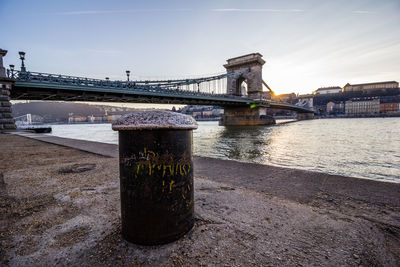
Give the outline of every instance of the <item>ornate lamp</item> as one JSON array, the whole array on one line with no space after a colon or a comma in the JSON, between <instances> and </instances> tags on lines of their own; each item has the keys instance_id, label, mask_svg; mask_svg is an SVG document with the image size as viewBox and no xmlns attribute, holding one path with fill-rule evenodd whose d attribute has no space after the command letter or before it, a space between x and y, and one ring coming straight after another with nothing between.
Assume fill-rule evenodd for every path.
<instances>
[{"instance_id":1,"label":"ornate lamp","mask_svg":"<svg viewBox=\"0 0 400 267\"><path fill-rule=\"evenodd\" d=\"M11 73L11 78L14 78L14 72L15 66L12 64L9 65Z\"/></svg>"},{"instance_id":2,"label":"ornate lamp","mask_svg":"<svg viewBox=\"0 0 400 267\"><path fill-rule=\"evenodd\" d=\"M19 52L18 52L22 63L21 66L21 72L26 72L26 69L24 64L25 56L25 52L21 51Z\"/></svg>"}]
</instances>

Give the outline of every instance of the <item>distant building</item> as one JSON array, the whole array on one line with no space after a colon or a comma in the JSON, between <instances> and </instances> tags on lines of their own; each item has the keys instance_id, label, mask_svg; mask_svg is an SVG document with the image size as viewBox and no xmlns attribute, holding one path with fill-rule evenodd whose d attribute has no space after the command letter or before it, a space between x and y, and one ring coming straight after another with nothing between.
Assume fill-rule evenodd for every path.
<instances>
[{"instance_id":1,"label":"distant building","mask_svg":"<svg viewBox=\"0 0 400 267\"><path fill-rule=\"evenodd\" d=\"M400 107L399 103L380 103L380 113L383 114L393 114L400 113Z\"/></svg>"},{"instance_id":2,"label":"distant building","mask_svg":"<svg viewBox=\"0 0 400 267\"><path fill-rule=\"evenodd\" d=\"M345 104L342 102L340 102L336 103L331 101L327 103L326 108L326 112L329 114L335 114L333 115L340 114L344 114L345 108Z\"/></svg>"},{"instance_id":3,"label":"distant building","mask_svg":"<svg viewBox=\"0 0 400 267\"><path fill-rule=\"evenodd\" d=\"M334 111L335 103L333 102L328 102L326 106L326 112L329 113L333 113Z\"/></svg>"},{"instance_id":4,"label":"distant building","mask_svg":"<svg viewBox=\"0 0 400 267\"><path fill-rule=\"evenodd\" d=\"M114 115L107 115L107 121L111 122L115 120L120 118L122 115L118 114Z\"/></svg>"},{"instance_id":5,"label":"distant building","mask_svg":"<svg viewBox=\"0 0 400 267\"><path fill-rule=\"evenodd\" d=\"M367 83L361 84L354 84L352 85L348 83L344 86L343 91L346 92L364 91L377 90L382 90L392 88L399 88L399 83L395 81L388 81L384 82Z\"/></svg>"},{"instance_id":6,"label":"distant building","mask_svg":"<svg viewBox=\"0 0 400 267\"><path fill-rule=\"evenodd\" d=\"M74 115L70 116L68 118L68 123L84 122L88 121L86 120L88 119L84 116Z\"/></svg>"},{"instance_id":7,"label":"distant building","mask_svg":"<svg viewBox=\"0 0 400 267\"><path fill-rule=\"evenodd\" d=\"M301 95L298 95L297 97L297 101L296 105L304 107L313 108L313 103L314 95L312 94L305 94Z\"/></svg>"},{"instance_id":8,"label":"distant building","mask_svg":"<svg viewBox=\"0 0 400 267\"><path fill-rule=\"evenodd\" d=\"M102 122L103 120L103 116L98 116L90 115L92 116L88 116L88 121L91 122Z\"/></svg>"},{"instance_id":9,"label":"distant building","mask_svg":"<svg viewBox=\"0 0 400 267\"><path fill-rule=\"evenodd\" d=\"M334 113L337 114L345 114L345 103L343 102L338 102L340 103L335 103L334 109Z\"/></svg>"},{"instance_id":10,"label":"distant building","mask_svg":"<svg viewBox=\"0 0 400 267\"><path fill-rule=\"evenodd\" d=\"M351 116L370 115L374 115L379 114L380 110L380 102L379 98L375 97L370 97L368 98L354 98L345 102L345 112L347 116Z\"/></svg>"},{"instance_id":11,"label":"distant building","mask_svg":"<svg viewBox=\"0 0 400 267\"><path fill-rule=\"evenodd\" d=\"M216 117L221 117L224 113L224 109L220 108L217 108L213 110L213 116Z\"/></svg>"},{"instance_id":12,"label":"distant building","mask_svg":"<svg viewBox=\"0 0 400 267\"><path fill-rule=\"evenodd\" d=\"M380 113L383 114L400 114L400 93L399 95L389 96L384 96L380 97Z\"/></svg>"},{"instance_id":13,"label":"distant building","mask_svg":"<svg viewBox=\"0 0 400 267\"><path fill-rule=\"evenodd\" d=\"M212 117L213 113L213 110L204 110L206 111L202 111L202 117L204 118L208 118Z\"/></svg>"},{"instance_id":14,"label":"distant building","mask_svg":"<svg viewBox=\"0 0 400 267\"><path fill-rule=\"evenodd\" d=\"M221 118L224 113L224 109L220 107L208 106L195 106L188 105L179 110L183 115L184 114L190 115L196 119L209 119L213 120L216 119Z\"/></svg>"},{"instance_id":15,"label":"distant building","mask_svg":"<svg viewBox=\"0 0 400 267\"><path fill-rule=\"evenodd\" d=\"M192 112L192 116L195 118L201 118L202 116L202 111L194 111L196 112Z\"/></svg>"},{"instance_id":16,"label":"distant building","mask_svg":"<svg viewBox=\"0 0 400 267\"><path fill-rule=\"evenodd\" d=\"M342 92L342 88L337 86L333 86L331 87L324 87L318 88L315 92L314 90L313 94L333 94L340 93Z\"/></svg>"},{"instance_id":17,"label":"distant building","mask_svg":"<svg viewBox=\"0 0 400 267\"><path fill-rule=\"evenodd\" d=\"M279 102L292 103L296 101L297 97L295 93L292 93L288 94L281 94L275 97L277 98Z\"/></svg>"}]
</instances>

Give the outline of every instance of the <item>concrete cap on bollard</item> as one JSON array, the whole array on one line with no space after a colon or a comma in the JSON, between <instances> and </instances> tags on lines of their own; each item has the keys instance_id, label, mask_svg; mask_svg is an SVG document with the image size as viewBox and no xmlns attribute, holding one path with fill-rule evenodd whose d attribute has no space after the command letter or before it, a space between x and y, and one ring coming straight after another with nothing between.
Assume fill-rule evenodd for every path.
<instances>
[{"instance_id":1,"label":"concrete cap on bollard","mask_svg":"<svg viewBox=\"0 0 400 267\"><path fill-rule=\"evenodd\" d=\"M112 123L112 129L116 131L127 130L160 130L164 129L177 130L190 130L197 129L198 125L196 121L190 116L178 113L168 111L156 110L146 110L142 111L139 111L124 115Z\"/></svg>"}]
</instances>

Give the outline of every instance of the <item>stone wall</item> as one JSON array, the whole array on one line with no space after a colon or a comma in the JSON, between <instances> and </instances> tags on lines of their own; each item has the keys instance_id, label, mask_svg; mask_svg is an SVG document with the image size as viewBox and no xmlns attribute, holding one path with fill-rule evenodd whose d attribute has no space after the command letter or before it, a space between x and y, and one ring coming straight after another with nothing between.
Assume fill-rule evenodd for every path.
<instances>
[{"instance_id":1,"label":"stone wall","mask_svg":"<svg viewBox=\"0 0 400 267\"><path fill-rule=\"evenodd\" d=\"M272 117L266 114L266 108L260 107L251 108L247 107L225 107L224 111L224 115L219 124L226 126L248 126L267 125L271 125L275 124L275 119Z\"/></svg>"},{"instance_id":2,"label":"stone wall","mask_svg":"<svg viewBox=\"0 0 400 267\"><path fill-rule=\"evenodd\" d=\"M10 92L12 85L12 81L6 78L0 78L0 131L9 130L15 130L16 128L15 121L13 117L10 99Z\"/></svg>"},{"instance_id":3,"label":"stone wall","mask_svg":"<svg viewBox=\"0 0 400 267\"><path fill-rule=\"evenodd\" d=\"M313 119L314 117L314 113L297 113L296 118L298 120L306 120Z\"/></svg>"}]
</instances>

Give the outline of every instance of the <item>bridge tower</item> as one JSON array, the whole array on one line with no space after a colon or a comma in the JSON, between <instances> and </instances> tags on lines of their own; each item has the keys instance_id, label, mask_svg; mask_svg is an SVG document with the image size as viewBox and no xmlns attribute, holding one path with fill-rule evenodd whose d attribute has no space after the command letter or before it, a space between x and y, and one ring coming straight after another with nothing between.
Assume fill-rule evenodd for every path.
<instances>
[{"instance_id":1,"label":"bridge tower","mask_svg":"<svg viewBox=\"0 0 400 267\"><path fill-rule=\"evenodd\" d=\"M239 96L246 96L242 90L242 86L247 85L247 96L253 99L262 98L262 67L265 63L260 53L254 53L242 56L233 58L227 60L227 64L224 65L228 73L231 72L236 72L237 74L227 77L227 88L228 94Z\"/></svg>"},{"instance_id":2,"label":"bridge tower","mask_svg":"<svg viewBox=\"0 0 400 267\"><path fill-rule=\"evenodd\" d=\"M7 77L6 70L3 65L3 57L7 54L7 50L0 49L0 132L7 130L15 130L16 128L15 122L13 118L11 107L10 96L10 91L14 82L14 80Z\"/></svg>"},{"instance_id":3,"label":"bridge tower","mask_svg":"<svg viewBox=\"0 0 400 267\"><path fill-rule=\"evenodd\" d=\"M232 95L245 97L256 100L264 101L271 98L271 92L263 92L262 67L265 63L260 53L253 53L229 59L224 66L228 72L235 72L236 74L227 77L227 93ZM224 107L224 116L220 123L222 125L268 125L275 124L273 117L267 115L267 108L264 106L245 106L241 107ZM247 85L247 92L243 90Z\"/></svg>"}]
</instances>

